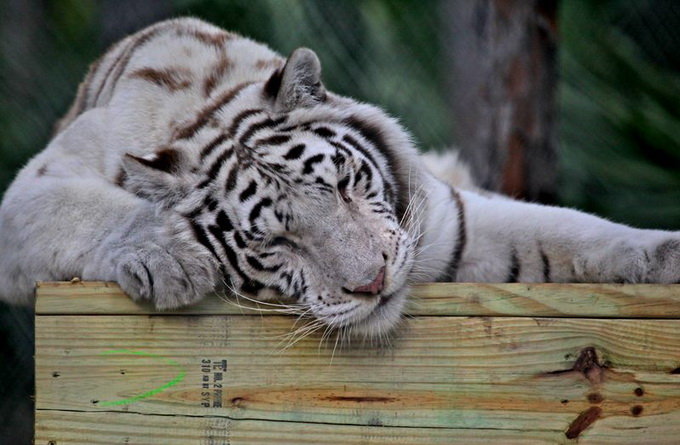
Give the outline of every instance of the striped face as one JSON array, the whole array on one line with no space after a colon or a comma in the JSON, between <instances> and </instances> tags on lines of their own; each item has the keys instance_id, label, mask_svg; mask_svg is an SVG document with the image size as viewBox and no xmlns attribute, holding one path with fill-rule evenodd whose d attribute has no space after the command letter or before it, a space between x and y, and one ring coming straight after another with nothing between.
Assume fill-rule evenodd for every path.
<instances>
[{"instance_id":1,"label":"striped face","mask_svg":"<svg viewBox=\"0 0 680 445\"><path fill-rule=\"evenodd\" d=\"M315 106L275 112L262 97L268 86L257 84L243 87L209 119L191 122L178 130L172 143L151 158L134 160L180 179L171 188L176 191L161 195L190 221L196 240L205 246L221 266L225 285L233 291L263 300L282 294L290 299L294 308L330 326L369 336L376 336L391 329L400 318L405 299L405 285L414 260L414 239L399 223L405 206L402 187L392 171L395 162L380 127L360 113L347 112L346 99L332 98ZM148 197L153 191L134 190L134 185L150 181L135 181L133 169L127 168L126 188Z\"/></svg>"},{"instance_id":2,"label":"striped face","mask_svg":"<svg viewBox=\"0 0 680 445\"><path fill-rule=\"evenodd\" d=\"M169 120L167 145L146 157L125 156L120 184L131 192L159 202L185 216L196 240L210 252L221 269L225 286L238 294L249 294L261 300L282 295L289 299L294 312L308 314L325 325L373 337L391 329L401 317L406 291L406 282L413 265L416 238L400 225L409 199L403 171L408 163L406 153L416 154L407 134L397 123L375 107L327 93L320 80L320 63L313 51L302 48L293 52L284 65L276 58L268 75L230 82L227 69L219 79L213 79L211 92L183 123ZM138 76L130 79L127 88L138 88L139 97L162 90L160 94L173 94ZM181 94L192 95L190 86Z\"/></svg>"},{"instance_id":3,"label":"striped face","mask_svg":"<svg viewBox=\"0 0 680 445\"><path fill-rule=\"evenodd\" d=\"M189 213L198 240L204 244L222 264L230 286L236 290L264 298L272 291L286 295L328 325L341 326L363 323L373 324L393 309L397 316L401 308L390 308L400 297L394 295L403 289L413 256L407 233L400 228L396 213L396 184L387 169L387 159L377 151L360 127L343 122L308 122L290 125L285 116L272 119L265 111L251 112L239 122L235 131L239 144L224 142L206 157L205 179L198 185L206 190L200 206Z\"/></svg>"}]
</instances>

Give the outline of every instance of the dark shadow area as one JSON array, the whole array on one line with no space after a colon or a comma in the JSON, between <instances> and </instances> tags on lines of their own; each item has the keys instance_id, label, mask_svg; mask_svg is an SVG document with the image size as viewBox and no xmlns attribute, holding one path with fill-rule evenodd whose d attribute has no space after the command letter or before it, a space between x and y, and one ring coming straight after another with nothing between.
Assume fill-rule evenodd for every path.
<instances>
[{"instance_id":1,"label":"dark shadow area","mask_svg":"<svg viewBox=\"0 0 680 445\"><path fill-rule=\"evenodd\" d=\"M0 443L5 444L20 445L32 443L33 432L34 392L34 317L32 308L10 306L0 302Z\"/></svg>"}]
</instances>

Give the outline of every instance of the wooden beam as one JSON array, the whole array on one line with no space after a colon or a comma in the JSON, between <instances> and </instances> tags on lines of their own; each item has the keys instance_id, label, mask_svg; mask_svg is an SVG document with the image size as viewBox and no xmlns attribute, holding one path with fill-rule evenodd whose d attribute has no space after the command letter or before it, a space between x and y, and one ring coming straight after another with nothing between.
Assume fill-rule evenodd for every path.
<instances>
[{"instance_id":1,"label":"wooden beam","mask_svg":"<svg viewBox=\"0 0 680 445\"><path fill-rule=\"evenodd\" d=\"M406 321L389 345L372 345L355 340L350 348L332 336L323 342L320 333L302 338L305 331L289 336L301 324L293 316L238 314L218 300L192 313L153 313L148 309L137 311L116 285L101 283L43 284L38 289L38 312L36 316L36 443L169 443L260 444L264 443L317 444L388 443L393 444L476 443L495 439L501 443L645 443L674 443L680 433L680 320L677 313L678 286L616 286L574 285L530 286L529 296L519 293L517 285L425 284L414 291L421 296L420 314ZM587 301L579 307L608 307L640 317L638 307L647 294L664 301L676 318L657 319L566 317L563 309L575 310L571 299ZM470 310L526 310L534 316L460 316L459 309ZM535 316L552 306L560 308L560 317ZM74 314L81 303L96 314ZM549 296L545 289L560 290Z\"/></svg>"},{"instance_id":2,"label":"wooden beam","mask_svg":"<svg viewBox=\"0 0 680 445\"><path fill-rule=\"evenodd\" d=\"M619 284L528 284L520 283L498 284L463 283L429 283L414 286L411 295L412 303L408 309L410 315L505 316L599 318L680 318L680 285L669 286L648 284L627 285ZM150 304L136 303L126 297L116 283L94 282L38 283L36 310L37 314L158 314ZM264 316L272 313L246 309L241 306L250 306L248 301L231 296L225 301L216 295L211 295L196 305L162 313L166 315L195 314L235 315L260 313Z\"/></svg>"}]
</instances>

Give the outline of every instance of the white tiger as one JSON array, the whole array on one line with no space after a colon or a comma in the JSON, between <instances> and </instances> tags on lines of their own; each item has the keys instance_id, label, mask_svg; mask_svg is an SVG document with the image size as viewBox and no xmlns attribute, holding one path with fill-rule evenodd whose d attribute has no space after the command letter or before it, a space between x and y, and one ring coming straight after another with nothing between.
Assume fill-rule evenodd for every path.
<instances>
[{"instance_id":1,"label":"white tiger","mask_svg":"<svg viewBox=\"0 0 680 445\"><path fill-rule=\"evenodd\" d=\"M680 232L638 230L572 210L513 201L505 197L454 188L434 177L426 168L408 133L381 109L327 92L320 80L320 61L310 49L299 48L286 61L263 45L192 18L164 21L122 40L93 65L54 140L22 170L5 195L0 211L0 291L6 301L30 303L36 280L84 279L117 281L133 299L148 299L161 309L189 304L224 286L264 299L280 294L327 325L375 336L394 327L400 318L410 283L421 281L513 282L680 282Z\"/></svg>"}]
</instances>

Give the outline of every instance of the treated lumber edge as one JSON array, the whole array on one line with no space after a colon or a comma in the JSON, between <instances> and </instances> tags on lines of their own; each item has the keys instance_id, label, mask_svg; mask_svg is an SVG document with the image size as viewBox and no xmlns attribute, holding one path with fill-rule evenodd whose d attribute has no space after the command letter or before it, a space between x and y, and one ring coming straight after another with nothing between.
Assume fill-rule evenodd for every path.
<instances>
[{"instance_id":1,"label":"treated lumber edge","mask_svg":"<svg viewBox=\"0 0 680 445\"><path fill-rule=\"evenodd\" d=\"M506 316L598 318L653 318L680 319L680 285L636 284L610 284L506 283L500 284L478 283L426 283L413 286L407 312L415 316ZM141 315L267 315L280 313L269 311L258 311L256 305L232 296L209 295L198 304L170 311L157 311L147 302L135 302L129 299L115 282L86 282L76 280L69 282L37 282L36 315L136 314ZM270 305L258 305L263 309L272 309Z\"/></svg>"},{"instance_id":2,"label":"treated lumber edge","mask_svg":"<svg viewBox=\"0 0 680 445\"><path fill-rule=\"evenodd\" d=\"M50 442L87 443L95 440L99 443L110 443L121 439L139 443L156 443L160 439L167 443L177 444L196 443L234 443L253 444L270 443L298 445L302 443L321 445L342 443L363 444L369 436L372 443L445 444L478 442L482 440L499 440L503 443L517 443L529 441L550 444L563 441L564 432L556 429L462 428L395 427L376 425L325 423L260 419L237 419L226 416L207 415L203 416L169 416L128 412L107 412L105 425L101 424L101 412L46 410L36 410L36 441Z\"/></svg>"}]
</instances>

